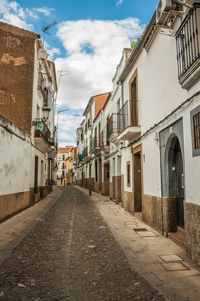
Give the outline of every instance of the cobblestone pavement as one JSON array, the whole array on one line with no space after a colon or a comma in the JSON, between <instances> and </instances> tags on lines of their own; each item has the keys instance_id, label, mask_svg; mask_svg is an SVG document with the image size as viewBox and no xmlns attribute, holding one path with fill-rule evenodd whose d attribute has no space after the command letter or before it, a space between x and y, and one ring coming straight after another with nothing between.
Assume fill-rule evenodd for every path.
<instances>
[{"instance_id":1,"label":"cobblestone pavement","mask_svg":"<svg viewBox=\"0 0 200 301\"><path fill-rule=\"evenodd\" d=\"M67 187L62 189L62 194L57 202L41 219L6 260L2 264L0 268L0 300L33 300L37 301L50 300L90 301L147 300L156 300L160 301L165 299L140 276L137 272L132 270L124 254L105 223L92 200L81 191L73 187Z\"/></svg>"}]
</instances>

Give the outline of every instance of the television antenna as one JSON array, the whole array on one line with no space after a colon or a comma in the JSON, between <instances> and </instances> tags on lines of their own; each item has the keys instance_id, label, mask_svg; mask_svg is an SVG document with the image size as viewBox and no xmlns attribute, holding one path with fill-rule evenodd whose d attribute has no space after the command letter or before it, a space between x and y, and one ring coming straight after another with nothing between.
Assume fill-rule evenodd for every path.
<instances>
[{"instance_id":1,"label":"television antenna","mask_svg":"<svg viewBox=\"0 0 200 301\"><path fill-rule=\"evenodd\" d=\"M44 46L45 36L46 33L50 35L50 33L48 31L49 29L53 27L53 26L57 24L57 22L55 21L47 25L43 26L42 30L43 32L43 44Z\"/></svg>"}]
</instances>

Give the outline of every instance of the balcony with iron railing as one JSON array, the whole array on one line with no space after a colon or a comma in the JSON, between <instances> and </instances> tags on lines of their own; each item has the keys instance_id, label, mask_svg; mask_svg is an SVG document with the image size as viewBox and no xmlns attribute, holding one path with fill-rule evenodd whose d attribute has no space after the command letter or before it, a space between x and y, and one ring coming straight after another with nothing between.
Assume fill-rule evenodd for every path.
<instances>
[{"instance_id":1,"label":"balcony with iron railing","mask_svg":"<svg viewBox=\"0 0 200 301\"><path fill-rule=\"evenodd\" d=\"M83 149L82 153L82 157L83 161L88 162L90 159L88 148L88 146L87 146Z\"/></svg>"},{"instance_id":2,"label":"balcony with iron railing","mask_svg":"<svg viewBox=\"0 0 200 301\"><path fill-rule=\"evenodd\" d=\"M91 138L90 148L90 152L94 154L98 154L96 153L100 152L101 147L100 142L100 141L99 137L95 136Z\"/></svg>"},{"instance_id":3,"label":"balcony with iron railing","mask_svg":"<svg viewBox=\"0 0 200 301\"><path fill-rule=\"evenodd\" d=\"M108 123L107 126L103 129L102 134L102 143L101 148L104 153L108 153L110 149L110 143L108 135Z\"/></svg>"},{"instance_id":4,"label":"balcony with iron railing","mask_svg":"<svg viewBox=\"0 0 200 301\"><path fill-rule=\"evenodd\" d=\"M53 138L51 138L51 133L48 127L44 121L44 120L37 118L39 119L37 119L33 121L34 131L34 137L35 145L43 152L49 151L51 149L51 145L55 142L53 142Z\"/></svg>"},{"instance_id":5,"label":"balcony with iron railing","mask_svg":"<svg viewBox=\"0 0 200 301\"><path fill-rule=\"evenodd\" d=\"M135 102L131 100L127 100L126 102L119 111L117 115L118 136L117 140L129 140L129 141L139 136L141 132L141 129L139 125L138 127L138 116L137 118L138 113L138 109L137 102Z\"/></svg>"},{"instance_id":6,"label":"balcony with iron railing","mask_svg":"<svg viewBox=\"0 0 200 301\"><path fill-rule=\"evenodd\" d=\"M87 155L88 157L88 147L85 147L83 150L82 154L83 160Z\"/></svg>"},{"instance_id":7,"label":"balcony with iron railing","mask_svg":"<svg viewBox=\"0 0 200 301\"><path fill-rule=\"evenodd\" d=\"M113 113L110 118L107 125L107 136L110 141L114 143L117 141L117 137L119 132L118 121L118 115L117 113Z\"/></svg>"},{"instance_id":8,"label":"balcony with iron railing","mask_svg":"<svg viewBox=\"0 0 200 301\"><path fill-rule=\"evenodd\" d=\"M200 3L194 3L194 7L190 10L180 26L176 33L176 42L177 56L178 72L178 76L179 82L183 88L188 89L196 83L199 78L200 74L200 51L199 44L200 22Z\"/></svg>"}]
</instances>

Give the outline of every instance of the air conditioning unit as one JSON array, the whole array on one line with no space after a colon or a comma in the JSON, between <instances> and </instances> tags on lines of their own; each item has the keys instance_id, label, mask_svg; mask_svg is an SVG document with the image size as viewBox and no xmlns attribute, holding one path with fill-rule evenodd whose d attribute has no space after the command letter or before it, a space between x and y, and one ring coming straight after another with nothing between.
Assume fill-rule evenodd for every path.
<instances>
[{"instance_id":1,"label":"air conditioning unit","mask_svg":"<svg viewBox=\"0 0 200 301\"><path fill-rule=\"evenodd\" d=\"M172 10L176 9L177 5L173 0L160 0L157 7L156 12L156 23L159 24L163 24L163 23L165 20L169 11Z\"/></svg>"}]
</instances>

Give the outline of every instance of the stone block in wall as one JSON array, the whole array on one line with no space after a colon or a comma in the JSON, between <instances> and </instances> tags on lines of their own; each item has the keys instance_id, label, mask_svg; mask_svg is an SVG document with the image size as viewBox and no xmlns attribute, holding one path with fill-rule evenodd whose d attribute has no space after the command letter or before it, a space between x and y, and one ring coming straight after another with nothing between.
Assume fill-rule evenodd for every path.
<instances>
[{"instance_id":1,"label":"stone block in wall","mask_svg":"<svg viewBox=\"0 0 200 301\"><path fill-rule=\"evenodd\" d=\"M163 225L162 217L163 219L162 215L162 212L161 197L158 197L152 196L152 200L153 216L153 226L157 231L161 233L162 231L162 223Z\"/></svg>"},{"instance_id":2,"label":"stone block in wall","mask_svg":"<svg viewBox=\"0 0 200 301\"><path fill-rule=\"evenodd\" d=\"M166 235L167 236L169 232L176 232L177 230L177 199L175 198L164 197L162 198L163 206L163 225L164 235Z\"/></svg>"},{"instance_id":3,"label":"stone block in wall","mask_svg":"<svg viewBox=\"0 0 200 301\"><path fill-rule=\"evenodd\" d=\"M185 230L186 234L186 254L191 258L199 265L200 265L200 204L191 203L185 202L184 207Z\"/></svg>"},{"instance_id":4,"label":"stone block in wall","mask_svg":"<svg viewBox=\"0 0 200 301\"><path fill-rule=\"evenodd\" d=\"M121 197L122 205L123 207L124 195L124 175L121 175Z\"/></svg>"},{"instance_id":5,"label":"stone block in wall","mask_svg":"<svg viewBox=\"0 0 200 301\"><path fill-rule=\"evenodd\" d=\"M94 182L94 190L95 192L99 192L99 182Z\"/></svg>"},{"instance_id":6,"label":"stone block in wall","mask_svg":"<svg viewBox=\"0 0 200 301\"><path fill-rule=\"evenodd\" d=\"M88 186L88 190L89 189L93 191L94 191L94 178L89 178Z\"/></svg>"},{"instance_id":7,"label":"stone block in wall","mask_svg":"<svg viewBox=\"0 0 200 301\"><path fill-rule=\"evenodd\" d=\"M25 208L29 207L30 205L30 191L26 191L28 192L23 192L5 195L1 195L0 198L0 220L2 220L20 211Z\"/></svg>"},{"instance_id":8,"label":"stone block in wall","mask_svg":"<svg viewBox=\"0 0 200 301\"><path fill-rule=\"evenodd\" d=\"M107 196L108 194L109 196L109 182L102 182L102 194Z\"/></svg>"},{"instance_id":9,"label":"stone block in wall","mask_svg":"<svg viewBox=\"0 0 200 301\"><path fill-rule=\"evenodd\" d=\"M133 192L124 191L124 193L123 206L125 210L133 214L134 214L134 203Z\"/></svg>"},{"instance_id":10,"label":"stone block in wall","mask_svg":"<svg viewBox=\"0 0 200 301\"><path fill-rule=\"evenodd\" d=\"M148 225L153 226L153 205L152 196L150 195L145 195L144 193L142 201L142 217L143 221L145 221Z\"/></svg>"},{"instance_id":11,"label":"stone block in wall","mask_svg":"<svg viewBox=\"0 0 200 301\"><path fill-rule=\"evenodd\" d=\"M121 202L121 176L116 176L115 179L115 199L117 203Z\"/></svg>"},{"instance_id":12,"label":"stone block in wall","mask_svg":"<svg viewBox=\"0 0 200 301\"><path fill-rule=\"evenodd\" d=\"M109 196L112 201L113 199L113 182L109 182Z\"/></svg>"}]
</instances>

